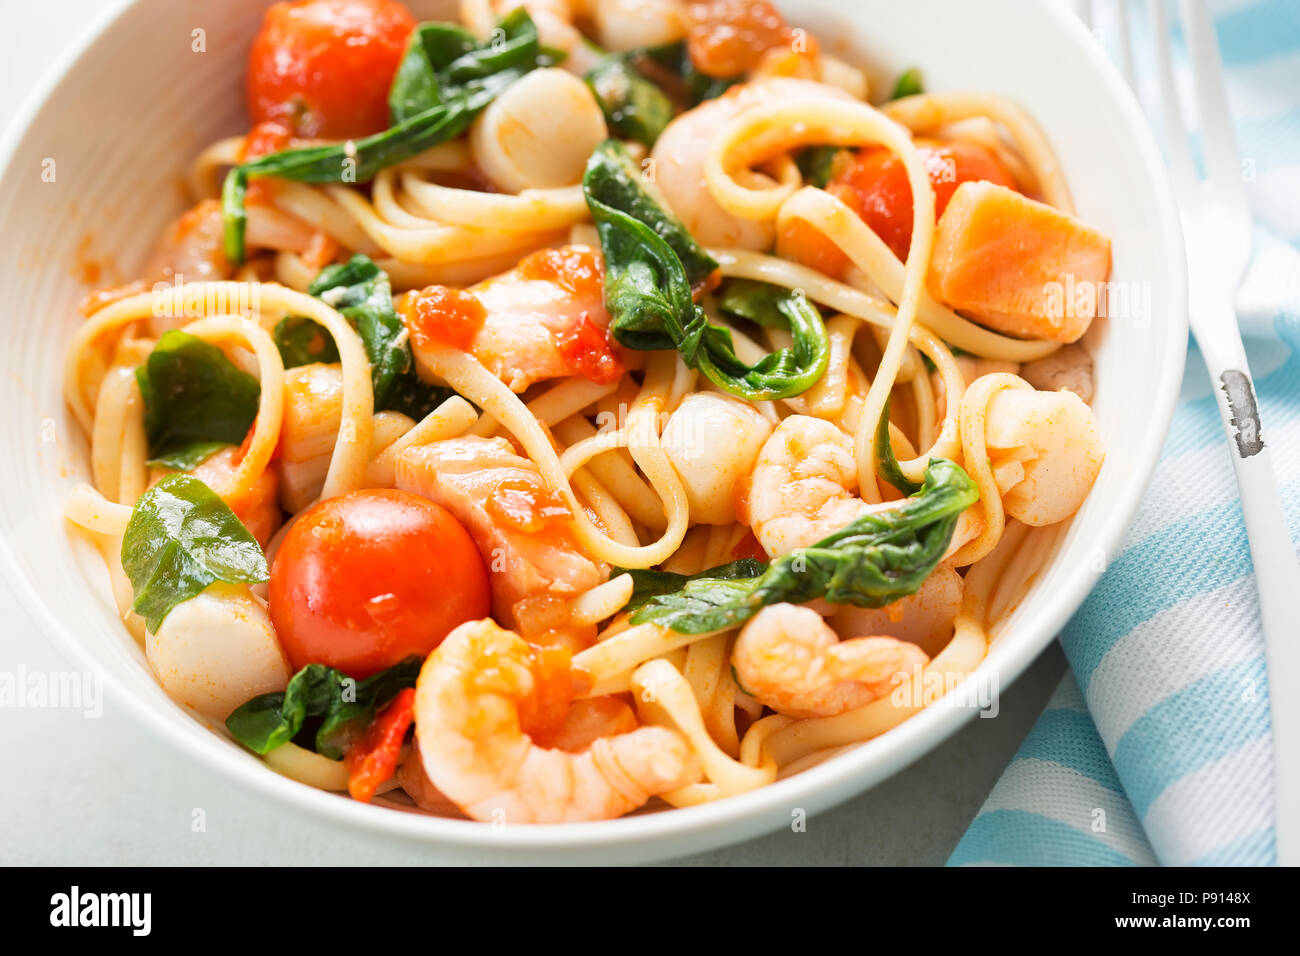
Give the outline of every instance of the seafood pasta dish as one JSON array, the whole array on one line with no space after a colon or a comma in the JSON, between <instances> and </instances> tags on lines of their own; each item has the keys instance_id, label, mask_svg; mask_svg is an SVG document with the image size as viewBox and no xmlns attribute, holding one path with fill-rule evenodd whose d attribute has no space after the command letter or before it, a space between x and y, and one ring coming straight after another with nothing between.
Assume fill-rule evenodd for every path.
<instances>
[{"instance_id":1,"label":"seafood pasta dish","mask_svg":"<svg viewBox=\"0 0 1300 956\"><path fill-rule=\"evenodd\" d=\"M882 81L764 0L465 0L457 22L420 21L397 0L298 0L270 5L248 52L245 131L202 148L189 172L190 207L162 233L135 281L90 293L66 355L65 400L88 441L91 483L72 490L66 517L102 554L116 607L160 685L181 708L291 779L391 807L503 824L590 821L712 802L764 786L881 734L962 687L1046 564L1103 466L1090 355L1080 339L1103 311L1111 241L1079 218L1047 139L1015 102L981 92L926 89L923 65Z\"/></svg>"}]
</instances>

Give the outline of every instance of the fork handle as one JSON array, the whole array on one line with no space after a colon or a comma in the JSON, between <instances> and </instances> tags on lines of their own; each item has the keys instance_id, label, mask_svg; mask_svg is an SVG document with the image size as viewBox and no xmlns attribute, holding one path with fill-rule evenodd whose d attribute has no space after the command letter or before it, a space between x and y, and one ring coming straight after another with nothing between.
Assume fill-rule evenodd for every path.
<instances>
[{"instance_id":1,"label":"fork handle","mask_svg":"<svg viewBox=\"0 0 1300 956\"><path fill-rule=\"evenodd\" d=\"M1231 451L1257 585L1266 651L1274 751L1276 840L1278 864L1291 866L1300 865L1300 562L1290 537L1269 450L1264 441L1253 382L1240 345L1228 351L1228 362L1216 362L1206 354Z\"/></svg>"}]
</instances>

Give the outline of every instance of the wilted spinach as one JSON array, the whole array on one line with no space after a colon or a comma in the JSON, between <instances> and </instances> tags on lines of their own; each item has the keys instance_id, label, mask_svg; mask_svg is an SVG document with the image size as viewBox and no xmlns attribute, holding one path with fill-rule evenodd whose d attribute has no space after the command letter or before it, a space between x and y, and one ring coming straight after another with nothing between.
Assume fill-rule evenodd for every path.
<instances>
[{"instance_id":1,"label":"wilted spinach","mask_svg":"<svg viewBox=\"0 0 1300 956\"><path fill-rule=\"evenodd\" d=\"M232 583L255 583L269 580L269 572L262 548L221 498L199 479L183 474L172 474L162 479L137 500L123 537L121 556L123 568L134 590L133 610L144 617L149 631L155 633L170 611L217 581Z\"/></svg>"},{"instance_id":2,"label":"wilted spinach","mask_svg":"<svg viewBox=\"0 0 1300 956\"><path fill-rule=\"evenodd\" d=\"M249 700L229 715L225 723L233 736L251 750L262 755L292 740L310 717L320 719L313 740L315 752L332 759L342 759L349 739L372 722L377 712L403 689L414 686L423 662L422 658L414 656L358 682L337 670L321 664L309 664L292 677L285 691L263 694Z\"/></svg>"},{"instance_id":3,"label":"wilted spinach","mask_svg":"<svg viewBox=\"0 0 1300 956\"><path fill-rule=\"evenodd\" d=\"M232 263L243 262L246 219L244 200L249 178L272 177L310 183L357 183L371 181L380 170L405 161L438 144L459 137L478 114L509 85L534 68L551 63L554 57L540 46L535 25L523 7L516 8L501 20L492 40L482 45L468 32L453 24L425 23L415 30L389 93L392 126L381 132L345 143L289 149L258 157L230 169L221 192L225 222L225 254Z\"/></svg>"},{"instance_id":4,"label":"wilted spinach","mask_svg":"<svg viewBox=\"0 0 1300 956\"><path fill-rule=\"evenodd\" d=\"M258 379L235 366L219 348L193 335L177 330L165 331L143 365L136 369L136 377L144 404L144 421L151 464L188 471L225 445L242 443L256 416L260 392Z\"/></svg>"},{"instance_id":5,"label":"wilted spinach","mask_svg":"<svg viewBox=\"0 0 1300 956\"><path fill-rule=\"evenodd\" d=\"M419 421L449 394L448 390L424 384L417 376L404 322L394 309L391 287L387 274L366 256L357 253L346 263L330 265L321 271L307 290L343 315L357 328L371 366L375 411L397 410Z\"/></svg>"},{"instance_id":6,"label":"wilted spinach","mask_svg":"<svg viewBox=\"0 0 1300 956\"><path fill-rule=\"evenodd\" d=\"M652 146L673 117L675 112L673 102L663 90L633 66L634 57L627 54L609 54L585 75L585 80L600 105L610 129L621 137Z\"/></svg>"},{"instance_id":7,"label":"wilted spinach","mask_svg":"<svg viewBox=\"0 0 1300 956\"><path fill-rule=\"evenodd\" d=\"M677 591L653 596L631 615L633 624L652 623L684 633L704 633L738 626L766 606L783 602L800 603L822 597L834 604L879 607L916 592L947 550L960 514L979 498L975 484L958 465L945 459L932 459L919 493L884 511L864 514L842 530L809 547L797 549L772 561L759 575L743 578L693 576Z\"/></svg>"},{"instance_id":8,"label":"wilted spinach","mask_svg":"<svg viewBox=\"0 0 1300 956\"><path fill-rule=\"evenodd\" d=\"M830 345L819 311L799 293L763 286L764 313L779 317L772 322L790 331L794 344L766 356L751 367L735 356L730 330L710 323L703 309L693 301L693 288L706 286L717 265L693 239L682 223L656 202L639 182L636 169L625 149L616 140L606 140L589 158L583 186L601 241L605 262L605 304L611 316L610 332L622 346L640 350L677 349L688 366L699 370L711 381L731 393L752 400L769 400L797 395L811 387L825 371ZM754 298L759 292L752 288L747 294Z\"/></svg>"},{"instance_id":9,"label":"wilted spinach","mask_svg":"<svg viewBox=\"0 0 1300 956\"><path fill-rule=\"evenodd\" d=\"M313 320L300 316L286 316L277 323L274 332L275 341L286 369L314 363L332 364L340 361L337 345L327 330Z\"/></svg>"}]
</instances>

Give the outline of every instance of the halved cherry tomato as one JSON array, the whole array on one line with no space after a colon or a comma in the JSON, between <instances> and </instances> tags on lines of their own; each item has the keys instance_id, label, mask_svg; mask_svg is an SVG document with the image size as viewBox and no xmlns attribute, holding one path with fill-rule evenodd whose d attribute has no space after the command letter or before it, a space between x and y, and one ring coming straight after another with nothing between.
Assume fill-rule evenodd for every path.
<instances>
[{"instance_id":1,"label":"halved cherry tomato","mask_svg":"<svg viewBox=\"0 0 1300 956\"><path fill-rule=\"evenodd\" d=\"M379 785L393 776L406 732L412 724L415 693L413 688L404 688L381 710L362 736L347 752L345 762L349 774L348 789L353 799L363 802L370 802Z\"/></svg>"},{"instance_id":2,"label":"halved cherry tomato","mask_svg":"<svg viewBox=\"0 0 1300 956\"><path fill-rule=\"evenodd\" d=\"M356 678L364 678L413 655L427 656L458 624L488 616L490 604L487 570L469 533L448 511L424 497L400 490L367 489L324 500L302 514L286 534L271 569L269 611L280 641L294 671L310 663L323 663Z\"/></svg>"},{"instance_id":3,"label":"halved cherry tomato","mask_svg":"<svg viewBox=\"0 0 1300 956\"><path fill-rule=\"evenodd\" d=\"M857 163L847 166L826 188L856 211L902 260L906 257L912 230L912 196L905 169L900 159L888 149L874 147L861 152ZM957 186L967 181L986 180L1014 189L1014 182L993 153L977 144L956 142L946 143L918 144L918 151L925 166L935 193L935 216L941 216Z\"/></svg>"},{"instance_id":4,"label":"halved cherry tomato","mask_svg":"<svg viewBox=\"0 0 1300 956\"><path fill-rule=\"evenodd\" d=\"M403 5L394 0L295 0L270 6L251 48L247 76L247 105L253 124L276 120L298 137L357 138L381 131L388 126L388 92L416 21Z\"/></svg>"},{"instance_id":5,"label":"halved cherry tomato","mask_svg":"<svg viewBox=\"0 0 1300 956\"><path fill-rule=\"evenodd\" d=\"M912 234L912 196L903 162L893 153L884 147L869 147L860 151L852 162L838 161L826 189L855 211L901 260L906 258ZM1014 180L993 153L977 144L960 142L946 143L918 141L918 151L928 173L935 196L935 219L942 214L957 187L966 181L985 180L1014 189ZM780 253L837 278L848 264L847 258L832 242L801 220L792 220L777 241Z\"/></svg>"}]
</instances>

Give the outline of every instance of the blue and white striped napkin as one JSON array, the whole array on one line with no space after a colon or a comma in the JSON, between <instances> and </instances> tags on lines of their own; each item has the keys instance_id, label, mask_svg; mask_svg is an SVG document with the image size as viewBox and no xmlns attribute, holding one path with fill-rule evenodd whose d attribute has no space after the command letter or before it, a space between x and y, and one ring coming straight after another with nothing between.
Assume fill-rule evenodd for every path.
<instances>
[{"instance_id":1,"label":"blue and white striped napkin","mask_svg":"<svg viewBox=\"0 0 1300 956\"><path fill-rule=\"evenodd\" d=\"M986 864L1053 865L1265 865L1275 863L1272 758L1266 667L1254 578L1229 453L1207 372L1194 344L1190 349L1182 394L1155 476L1118 557L1060 637L1071 670L950 857L950 865ZM1238 297L1238 312L1293 540L1300 538L1300 4L1293 0L1225 0L1212 4L1242 154L1260 221L1252 264Z\"/></svg>"}]
</instances>

